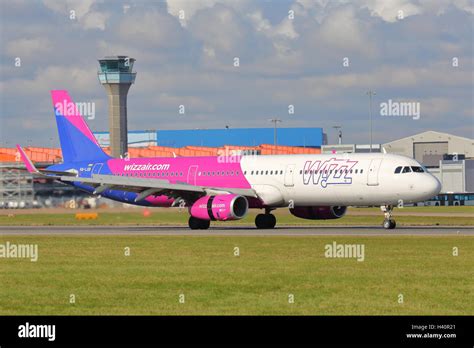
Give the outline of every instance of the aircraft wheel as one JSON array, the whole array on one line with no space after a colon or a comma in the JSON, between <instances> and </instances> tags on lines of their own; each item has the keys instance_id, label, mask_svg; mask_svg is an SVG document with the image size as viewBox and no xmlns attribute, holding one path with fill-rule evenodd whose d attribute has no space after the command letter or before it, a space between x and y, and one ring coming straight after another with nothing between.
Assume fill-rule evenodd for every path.
<instances>
[{"instance_id":1,"label":"aircraft wheel","mask_svg":"<svg viewBox=\"0 0 474 348\"><path fill-rule=\"evenodd\" d=\"M199 219L192 216L190 216L188 221L188 225L190 229L194 230L201 229L205 229L209 228L210 222L211 221L203 220ZM207 226L206 228L206 224L207 222Z\"/></svg>"},{"instance_id":2,"label":"aircraft wheel","mask_svg":"<svg viewBox=\"0 0 474 348\"><path fill-rule=\"evenodd\" d=\"M209 229L210 225L210 220L200 220L200 225L199 229L200 229L204 230Z\"/></svg>"},{"instance_id":3,"label":"aircraft wheel","mask_svg":"<svg viewBox=\"0 0 474 348\"><path fill-rule=\"evenodd\" d=\"M395 220L391 219L385 219L383 223L383 227L386 229L394 229L396 227L396 223Z\"/></svg>"},{"instance_id":4,"label":"aircraft wheel","mask_svg":"<svg viewBox=\"0 0 474 348\"><path fill-rule=\"evenodd\" d=\"M390 229L394 229L396 227L396 223L395 220L391 219L390 220Z\"/></svg>"},{"instance_id":5,"label":"aircraft wheel","mask_svg":"<svg viewBox=\"0 0 474 348\"><path fill-rule=\"evenodd\" d=\"M276 219L274 215L272 214L258 214L255 219L255 224L258 229L271 229L275 227L276 223Z\"/></svg>"},{"instance_id":6,"label":"aircraft wheel","mask_svg":"<svg viewBox=\"0 0 474 348\"><path fill-rule=\"evenodd\" d=\"M266 214L267 222L267 228L269 229L273 229L275 227L276 223L276 217L272 214Z\"/></svg>"}]
</instances>

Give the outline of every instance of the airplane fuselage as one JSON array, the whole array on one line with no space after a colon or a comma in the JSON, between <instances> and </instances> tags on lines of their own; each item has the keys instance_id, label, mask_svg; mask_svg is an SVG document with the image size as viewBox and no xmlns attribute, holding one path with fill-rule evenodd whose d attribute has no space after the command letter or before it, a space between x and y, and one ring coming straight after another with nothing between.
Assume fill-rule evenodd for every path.
<instances>
[{"instance_id":1,"label":"airplane fuselage","mask_svg":"<svg viewBox=\"0 0 474 348\"><path fill-rule=\"evenodd\" d=\"M74 167L63 165L56 165L50 168L58 170L76 171L79 177L88 178L95 174L105 174L124 177L164 180L169 182L216 188L231 188L254 189L260 199L249 202L251 208L263 207L310 206L338 205L344 206L394 205L417 202L429 199L439 192L439 183L436 178L424 170L418 162L410 158L391 154L371 153L365 154L280 155L259 155L253 156L150 158L110 159L104 162L87 162L77 163ZM133 192L119 191L110 188L100 193L104 197L127 203L152 206L171 206L174 200L165 196L153 195L134 203L137 194ZM92 193L95 188L86 184L74 183L78 187ZM401 167L400 173L396 173L397 167Z\"/></svg>"}]
</instances>

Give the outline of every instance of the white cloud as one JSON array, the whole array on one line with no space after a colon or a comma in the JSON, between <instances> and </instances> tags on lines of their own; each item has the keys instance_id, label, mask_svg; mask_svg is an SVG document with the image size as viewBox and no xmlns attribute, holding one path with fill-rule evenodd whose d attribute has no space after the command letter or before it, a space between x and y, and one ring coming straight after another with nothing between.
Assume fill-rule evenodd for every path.
<instances>
[{"instance_id":1,"label":"white cloud","mask_svg":"<svg viewBox=\"0 0 474 348\"><path fill-rule=\"evenodd\" d=\"M330 45L345 49L365 50L368 44L368 40L362 32L361 25L357 18L353 7L346 6L336 10L332 13L322 22L320 30L320 36L326 45Z\"/></svg>"},{"instance_id":2,"label":"white cloud","mask_svg":"<svg viewBox=\"0 0 474 348\"><path fill-rule=\"evenodd\" d=\"M209 8L215 5L220 0L201 0L197 1L181 0L167 0L167 4L168 12L174 16L178 17L181 24L185 26L190 18L194 16L197 11L202 9ZM180 11L184 11L184 18L179 18Z\"/></svg>"},{"instance_id":3,"label":"white cloud","mask_svg":"<svg viewBox=\"0 0 474 348\"><path fill-rule=\"evenodd\" d=\"M72 14L80 25L85 29L96 29L105 30L107 20L109 17L109 13L94 11L93 9L95 4L102 3L102 0L43 0L43 4L52 11L63 14L69 18Z\"/></svg>"},{"instance_id":4,"label":"white cloud","mask_svg":"<svg viewBox=\"0 0 474 348\"><path fill-rule=\"evenodd\" d=\"M33 38L31 39L25 38L11 41L7 43L6 51L10 56L15 57L25 58L30 57L44 53L49 51L52 46L50 40L46 38Z\"/></svg>"},{"instance_id":5,"label":"white cloud","mask_svg":"<svg viewBox=\"0 0 474 348\"><path fill-rule=\"evenodd\" d=\"M119 24L118 33L123 40L130 42L130 45L148 45L152 47L176 47L180 46L183 33L184 33L176 19L169 15L155 10L150 11L136 12L125 15Z\"/></svg>"},{"instance_id":6,"label":"white cloud","mask_svg":"<svg viewBox=\"0 0 474 348\"><path fill-rule=\"evenodd\" d=\"M96 29L105 30L106 26L106 22L109 16L108 14L99 12L90 12L86 14L82 20L84 27L84 29Z\"/></svg>"},{"instance_id":7,"label":"white cloud","mask_svg":"<svg viewBox=\"0 0 474 348\"><path fill-rule=\"evenodd\" d=\"M370 11L372 16L378 16L388 22L395 22L401 19L407 18L407 17L419 14L423 12L423 9L417 5L411 0L392 0L388 1L384 0L367 0L364 6L363 4L361 8L367 7Z\"/></svg>"}]
</instances>

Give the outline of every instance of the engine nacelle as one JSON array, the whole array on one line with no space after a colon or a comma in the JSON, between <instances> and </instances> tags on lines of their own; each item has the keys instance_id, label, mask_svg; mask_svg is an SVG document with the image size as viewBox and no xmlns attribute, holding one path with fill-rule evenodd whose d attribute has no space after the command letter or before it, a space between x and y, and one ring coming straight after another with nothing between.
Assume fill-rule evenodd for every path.
<instances>
[{"instance_id":1,"label":"engine nacelle","mask_svg":"<svg viewBox=\"0 0 474 348\"><path fill-rule=\"evenodd\" d=\"M315 220L333 219L337 219L342 217L346 214L347 207L343 206L300 206L298 207L290 208L291 214L299 218Z\"/></svg>"},{"instance_id":2,"label":"engine nacelle","mask_svg":"<svg viewBox=\"0 0 474 348\"><path fill-rule=\"evenodd\" d=\"M232 220L237 220L243 218L247 214L249 205L246 197L234 194L222 194L224 195L209 196L205 196L198 199L189 209L191 215L196 218L206 220L217 220L221 221Z\"/></svg>"}]
</instances>

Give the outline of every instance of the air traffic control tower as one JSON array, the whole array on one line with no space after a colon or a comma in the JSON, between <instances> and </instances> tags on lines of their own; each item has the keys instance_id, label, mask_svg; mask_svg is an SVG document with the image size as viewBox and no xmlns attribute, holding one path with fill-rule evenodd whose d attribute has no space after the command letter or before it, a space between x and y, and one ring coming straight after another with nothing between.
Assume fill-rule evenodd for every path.
<instances>
[{"instance_id":1,"label":"air traffic control tower","mask_svg":"<svg viewBox=\"0 0 474 348\"><path fill-rule=\"evenodd\" d=\"M114 157L120 157L125 155L128 151L127 122L127 96L130 86L134 83L136 75L132 70L135 59L127 56L108 56L102 59L99 59L100 69L98 72L98 78L100 82L105 88L108 94L109 110L109 131L111 154Z\"/></svg>"}]
</instances>

